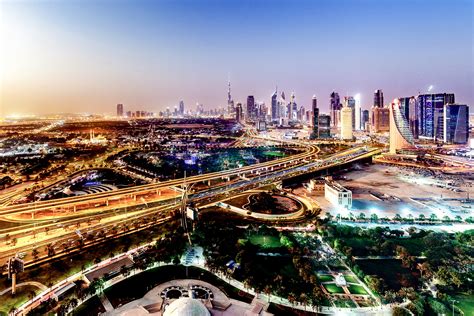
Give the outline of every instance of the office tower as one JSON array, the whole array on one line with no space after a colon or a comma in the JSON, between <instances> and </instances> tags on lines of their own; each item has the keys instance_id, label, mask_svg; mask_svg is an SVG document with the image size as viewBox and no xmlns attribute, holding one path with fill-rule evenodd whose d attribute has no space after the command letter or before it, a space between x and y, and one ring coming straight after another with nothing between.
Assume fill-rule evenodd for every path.
<instances>
[{"instance_id":1,"label":"office tower","mask_svg":"<svg viewBox=\"0 0 474 316\"><path fill-rule=\"evenodd\" d=\"M362 111L361 126L362 130L367 131L369 130L369 126L367 125L371 124L369 122L369 110L364 110Z\"/></svg>"},{"instance_id":2,"label":"office tower","mask_svg":"<svg viewBox=\"0 0 474 316\"><path fill-rule=\"evenodd\" d=\"M403 112L404 110L401 105L398 99L395 99L390 105L389 111L390 129L389 144L389 151L391 154L395 154L401 150L405 149L414 148L414 139L410 129L409 123L405 116Z\"/></svg>"},{"instance_id":3,"label":"office tower","mask_svg":"<svg viewBox=\"0 0 474 316\"><path fill-rule=\"evenodd\" d=\"M467 144L469 137L469 107L464 104L444 104L444 113L443 140L445 143L456 144Z\"/></svg>"},{"instance_id":4,"label":"office tower","mask_svg":"<svg viewBox=\"0 0 474 316\"><path fill-rule=\"evenodd\" d=\"M455 103L455 98L454 94L442 93L430 94L418 95L417 100L418 105L419 131L419 138L426 138L435 140L437 139L442 140L444 135L443 131L443 127L444 105L450 103Z\"/></svg>"},{"instance_id":5,"label":"office tower","mask_svg":"<svg viewBox=\"0 0 474 316\"><path fill-rule=\"evenodd\" d=\"M321 114L318 118L318 134L317 138L330 138L331 136L331 119L330 115L325 114Z\"/></svg>"},{"instance_id":6,"label":"office tower","mask_svg":"<svg viewBox=\"0 0 474 316\"><path fill-rule=\"evenodd\" d=\"M227 107L227 113L229 114L233 114L235 110L234 106L234 102L231 95L231 84L229 79L228 84L228 90Z\"/></svg>"},{"instance_id":7,"label":"office tower","mask_svg":"<svg viewBox=\"0 0 474 316\"><path fill-rule=\"evenodd\" d=\"M338 93L333 91L330 95L330 111L331 123L333 127L337 127L340 126L340 114L341 106L340 99Z\"/></svg>"},{"instance_id":8,"label":"office tower","mask_svg":"<svg viewBox=\"0 0 474 316\"><path fill-rule=\"evenodd\" d=\"M400 110L407 120L414 138L417 139L419 132L419 127L418 104L417 99L413 96L409 97L402 97L398 99L400 106Z\"/></svg>"},{"instance_id":9,"label":"office tower","mask_svg":"<svg viewBox=\"0 0 474 316\"><path fill-rule=\"evenodd\" d=\"M297 119L297 105L295 101L295 95L293 91L290 98L289 108L288 106L289 112L288 119L291 120L296 121Z\"/></svg>"},{"instance_id":10,"label":"office tower","mask_svg":"<svg viewBox=\"0 0 474 316\"><path fill-rule=\"evenodd\" d=\"M361 119L361 111L362 113L361 106L361 99L360 94L356 94L354 98L355 102L355 110L354 108L355 113L354 120L355 130L359 130L363 129Z\"/></svg>"},{"instance_id":11,"label":"office tower","mask_svg":"<svg viewBox=\"0 0 474 316\"><path fill-rule=\"evenodd\" d=\"M340 110L341 114L341 129L340 136L342 140L351 140L353 137L353 120L352 122L353 114L353 109L347 106L345 106Z\"/></svg>"},{"instance_id":12,"label":"office tower","mask_svg":"<svg viewBox=\"0 0 474 316\"><path fill-rule=\"evenodd\" d=\"M374 102L373 106L379 108L383 108L384 106L384 100L383 91L379 89L375 91L374 96Z\"/></svg>"},{"instance_id":13,"label":"office tower","mask_svg":"<svg viewBox=\"0 0 474 316\"><path fill-rule=\"evenodd\" d=\"M184 107L184 102L182 99L179 103L179 115L183 116L184 114L184 110L185 112Z\"/></svg>"},{"instance_id":14,"label":"office tower","mask_svg":"<svg viewBox=\"0 0 474 316\"><path fill-rule=\"evenodd\" d=\"M123 110L124 112L123 104L117 104L116 110L117 114L117 117L123 117Z\"/></svg>"},{"instance_id":15,"label":"office tower","mask_svg":"<svg viewBox=\"0 0 474 316\"><path fill-rule=\"evenodd\" d=\"M266 116L268 111L267 107L264 102L257 102L255 109L255 117L259 119L264 121L266 120Z\"/></svg>"},{"instance_id":16,"label":"office tower","mask_svg":"<svg viewBox=\"0 0 474 316\"><path fill-rule=\"evenodd\" d=\"M287 116L286 101L284 92L282 90L280 97L279 102L278 100L278 105L280 113L280 118L286 118Z\"/></svg>"},{"instance_id":17,"label":"office tower","mask_svg":"<svg viewBox=\"0 0 474 316\"><path fill-rule=\"evenodd\" d=\"M355 127L355 102L356 104L354 97L350 96L345 96L344 99L344 107L347 107L351 109L352 111L352 128L354 131Z\"/></svg>"},{"instance_id":18,"label":"office tower","mask_svg":"<svg viewBox=\"0 0 474 316\"><path fill-rule=\"evenodd\" d=\"M373 107L372 110L372 123L371 121L372 132L378 133L383 132L388 132L390 128L390 110L389 108L385 108Z\"/></svg>"},{"instance_id":19,"label":"office tower","mask_svg":"<svg viewBox=\"0 0 474 316\"><path fill-rule=\"evenodd\" d=\"M312 100L312 105L311 109L312 113L312 132L310 136L311 139L318 138L319 136L319 110L317 106L317 99L315 95L313 95Z\"/></svg>"},{"instance_id":20,"label":"office tower","mask_svg":"<svg viewBox=\"0 0 474 316\"><path fill-rule=\"evenodd\" d=\"M280 111L277 98L277 87L271 97L271 115L272 121L278 121L278 120L280 116Z\"/></svg>"},{"instance_id":21,"label":"office tower","mask_svg":"<svg viewBox=\"0 0 474 316\"><path fill-rule=\"evenodd\" d=\"M255 103L254 96L248 96L247 99L247 103L246 107L247 113L247 119L251 120L256 118L255 113Z\"/></svg>"},{"instance_id":22,"label":"office tower","mask_svg":"<svg viewBox=\"0 0 474 316\"><path fill-rule=\"evenodd\" d=\"M301 122L302 122L306 121L305 112L306 112L304 106L303 107L302 105L298 111L298 115L297 120Z\"/></svg>"},{"instance_id":23,"label":"office tower","mask_svg":"<svg viewBox=\"0 0 474 316\"><path fill-rule=\"evenodd\" d=\"M239 101L236 106L236 121L239 122L243 119L243 110L242 105Z\"/></svg>"}]
</instances>

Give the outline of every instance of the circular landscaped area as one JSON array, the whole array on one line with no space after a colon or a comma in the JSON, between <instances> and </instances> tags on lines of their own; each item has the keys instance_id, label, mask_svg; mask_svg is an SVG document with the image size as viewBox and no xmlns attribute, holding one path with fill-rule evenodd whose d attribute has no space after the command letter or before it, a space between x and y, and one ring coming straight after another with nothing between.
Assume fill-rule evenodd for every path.
<instances>
[{"instance_id":1,"label":"circular landscaped area","mask_svg":"<svg viewBox=\"0 0 474 316\"><path fill-rule=\"evenodd\" d=\"M303 205L297 200L291 197L278 194L272 194L265 192L258 192L260 193L255 193L248 196L248 203L244 204L243 207L245 209L253 212L265 214L289 214L294 213L302 209Z\"/></svg>"}]
</instances>

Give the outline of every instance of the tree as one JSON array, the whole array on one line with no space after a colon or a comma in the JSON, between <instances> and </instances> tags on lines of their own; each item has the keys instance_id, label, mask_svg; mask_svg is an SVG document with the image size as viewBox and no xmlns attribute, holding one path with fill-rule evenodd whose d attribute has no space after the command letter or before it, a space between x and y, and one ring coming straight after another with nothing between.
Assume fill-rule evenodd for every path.
<instances>
[{"instance_id":1,"label":"tree","mask_svg":"<svg viewBox=\"0 0 474 316\"><path fill-rule=\"evenodd\" d=\"M39 252L35 247L32 251L32 255L35 261L36 260L38 259Z\"/></svg>"},{"instance_id":2,"label":"tree","mask_svg":"<svg viewBox=\"0 0 474 316\"><path fill-rule=\"evenodd\" d=\"M402 307L396 306L392 308L392 316L409 316L411 315L409 311Z\"/></svg>"}]
</instances>

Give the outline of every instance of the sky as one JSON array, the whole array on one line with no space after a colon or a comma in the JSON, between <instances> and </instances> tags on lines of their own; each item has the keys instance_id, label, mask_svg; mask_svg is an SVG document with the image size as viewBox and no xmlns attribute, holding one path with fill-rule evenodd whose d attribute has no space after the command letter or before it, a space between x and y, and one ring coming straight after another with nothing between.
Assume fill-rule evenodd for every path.
<instances>
[{"instance_id":1,"label":"sky","mask_svg":"<svg viewBox=\"0 0 474 316\"><path fill-rule=\"evenodd\" d=\"M123 103L126 110L160 111L178 104L183 99L187 108L195 109L197 101L207 108L223 107L227 101L227 82L230 77L233 100L245 103L247 95L254 95L257 100L270 104L270 97L276 86L287 95L294 91L298 104L309 108L312 96L316 95L321 111L327 111L330 91L337 91L342 96L360 93L363 109L372 106L374 89L383 89L386 102L396 97L415 95L433 85L433 92L453 92L458 103L474 104L474 55L473 0L320 0L316 1L246 0L235 1L201 0L114 1L110 0L19 1L3 0L0 4L0 117L14 114L81 113L115 113L116 103Z\"/></svg>"}]
</instances>

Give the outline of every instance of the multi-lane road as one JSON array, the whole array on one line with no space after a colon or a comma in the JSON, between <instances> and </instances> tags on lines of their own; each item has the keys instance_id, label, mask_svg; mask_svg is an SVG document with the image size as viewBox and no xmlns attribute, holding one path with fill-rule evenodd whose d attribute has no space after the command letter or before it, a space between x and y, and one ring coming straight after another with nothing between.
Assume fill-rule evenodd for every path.
<instances>
[{"instance_id":1,"label":"multi-lane road","mask_svg":"<svg viewBox=\"0 0 474 316\"><path fill-rule=\"evenodd\" d=\"M16 222L13 227L0 229L0 262L21 251L27 254L27 261L34 261L31 252L34 248L39 251L39 258L46 257L47 248L53 247L56 253L72 249L83 243L80 239L90 237L110 238L115 235L128 233L148 227L169 218L179 207L183 185L183 178L164 182L143 185L113 191L32 203L8 206L0 208L0 219ZM201 200L205 201L218 200L233 192L239 192L301 174L315 171L343 164L377 154L380 150L364 147L356 147L335 154L323 159L318 158L319 149L316 144L293 141L285 141L288 145L301 147L303 151L285 158L234 169L194 176L186 179L186 185L198 184L189 196L190 200L197 203Z\"/></svg>"}]
</instances>

